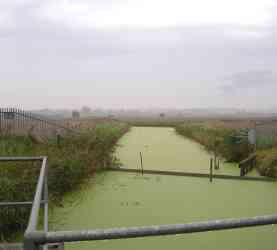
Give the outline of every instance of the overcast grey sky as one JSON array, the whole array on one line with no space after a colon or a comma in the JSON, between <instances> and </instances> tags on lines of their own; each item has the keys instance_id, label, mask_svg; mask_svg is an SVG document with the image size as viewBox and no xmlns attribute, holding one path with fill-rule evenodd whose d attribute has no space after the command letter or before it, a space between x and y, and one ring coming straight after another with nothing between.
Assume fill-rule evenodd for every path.
<instances>
[{"instance_id":1,"label":"overcast grey sky","mask_svg":"<svg viewBox=\"0 0 277 250\"><path fill-rule=\"evenodd\" d=\"M277 1L265 0L151 0L0 0L0 106L19 106L25 108L78 108L84 105L108 108L150 108L154 107L171 108L228 107L252 109L257 108L277 108Z\"/></svg>"}]
</instances>

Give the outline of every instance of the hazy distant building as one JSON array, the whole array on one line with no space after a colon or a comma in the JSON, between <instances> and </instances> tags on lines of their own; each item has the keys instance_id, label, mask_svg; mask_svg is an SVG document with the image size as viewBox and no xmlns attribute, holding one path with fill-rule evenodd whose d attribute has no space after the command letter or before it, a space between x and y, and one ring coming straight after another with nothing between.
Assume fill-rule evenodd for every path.
<instances>
[{"instance_id":1,"label":"hazy distant building","mask_svg":"<svg viewBox=\"0 0 277 250\"><path fill-rule=\"evenodd\" d=\"M90 114L92 110L91 109L91 108L87 106L83 106L81 110L81 113L84 114Z\"/></svg>"},{"instance_id":2,"label":"hazy distant building","mask_svg":"<svg viewBox=\"0 0 277 250\"><path fill-rule=\"evenodd\" d=\"M72 113L72 118L75 119L79 119L80 117L80 112L75 110L73 110Z\"/></svg>"}]
</instances>

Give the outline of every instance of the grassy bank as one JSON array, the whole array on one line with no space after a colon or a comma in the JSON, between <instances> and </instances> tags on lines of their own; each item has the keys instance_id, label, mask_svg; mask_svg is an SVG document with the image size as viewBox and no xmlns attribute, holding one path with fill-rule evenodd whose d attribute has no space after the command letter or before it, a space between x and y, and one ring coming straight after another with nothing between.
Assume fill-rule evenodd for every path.
<instances>
[{"instance_id":1,"label":"grassy bank","mask_svg":"<svg viewBox=\"0 0 277 250\"><path fill-rule=\"evenodd\" d=\"M205 123L186 122L186 123L179 125L175 127L177 133L194 140L203 145L208 151L212 152L216 151L217 153L228 161L233 162L239 162L247 157L253 150L246 141L240 144L236 143L236 141L233 136L237 132L236 129L215 127L209 126ZM277 147L272 144L271 143L270 147L258 147L257 154L257 162L256 167L259 173L264 176L277 177ZM257 145L260 145L261 141L257 141L260 143Z\"/></svg>"},{"instance_id":2,"label":"grassy bank","mask_svg":"<svg viewBox=\"0 0 277 250\"><path fill-rule=\"evenodd\" d=\"M5 156L34 156L47 155L49 160L49 171L48 178L50 199L57 204L61 204L62 197L66 193L76 189L83 183L98 169L116 165L117 162L113 155L118 140L128 129L127 124L116 122L109 122L111 123L98 124L94 129L82 131L79 135L73 135L62 138L58 146L56 139L50 139L44 143L38 143L30 137L22 137L16 136L2 137L0 141L0 155ZM36 184L39 170L36 165L37 163L1 163L0 174L0 201L29 201L33 199ZM16 232L26 227L27 220L30 212L30 208L1 208L0 213L0 236L2 241L10 239Z\"/></svg>"},{"instance_id":3,"label":"grassy bank","mask_svg":"<svg viewBox=\"0 0 277 250\"><path fill-rule=\"evenodd\" d=\"M175 127L177 133L184 136L194 140L201 144L205 147L207 151L211 152L215 152L224 158L229 162L238 162L247 157L251 150L247 143L237 144L235 140L234 140L232 136L235 131L231 129L219 128L213 128L206 126L201 123L192 123L189 122L182 124Z\"/></svg>"},{"instance_id":4,"label":"grassy bank","mask_svg":"<svg viewBox=\"0 0 277 250\"><path fill-rule=\"evenodd\" d=\"M264 176L277 177L277 147L272 147L274 148L268 149L258 150L257 155L257 167L260 174Z\"/></svg>"}]
</instances>

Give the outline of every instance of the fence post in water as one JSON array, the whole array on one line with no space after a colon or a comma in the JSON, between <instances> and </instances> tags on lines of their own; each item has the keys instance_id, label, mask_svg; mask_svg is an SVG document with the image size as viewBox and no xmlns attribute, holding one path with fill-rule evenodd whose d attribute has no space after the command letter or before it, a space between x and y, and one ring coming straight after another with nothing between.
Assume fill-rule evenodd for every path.
<instances>
[{"instance_id":1,"label":"fence post in water","mask_svg":"<svg viewBox=\"0 0 277 250\"><path fill-rule=\"evenodd\" d=\"M216 153L215 152L214 161L214 169L218 170L219 168L219 156L218 158Z\"/></svg>"},{"instance_id":2,"label":"fence post in water","mask_svg":"<svg viewBox=\"0 0 277 250\"><path fill-rule=\"evenodd\" d=\"M239 163L240 172L240 176L243 176L243 168L242 164Z\"/></svg>"},{"instance_id":3,"label":"fence post in water","mask_svg":"<svg viewBox=\"0 0 277 250\"><path fill-rule=\"evenodd\" d=\"M220 160L218 159L217 165L217 169L221 168L220 167Z\"/></svg>"},{"instance_id":4,"label":"fence post in water","mask_svg":"<svg viewBox=\"0 0 277 250\"><path fill-rule=\"evenodd\" d=\"M214 169L217 169L217 160L216 151L214 154Z\"/></svg>"},{"instance_id":5,"label":"fence post in water","mask_svg":"<svg viewBox=\"0 0 277 250\"><path fill-rule=\"evenodd\" d=\"M142 152L140 152L140 160L141 166L142 174L143 176L143 163L142 156Z\"/></svg>"},{"instance_id":6,"label":"fence post in water","mask_svg":"<svg viewBox=\"0 0 277 250\"><path fill-rule=\"evenodd\" d=\"M212 182L213 176L213 160L211 157L210 162L210 182Z\"/></svg>"}]
</instances>

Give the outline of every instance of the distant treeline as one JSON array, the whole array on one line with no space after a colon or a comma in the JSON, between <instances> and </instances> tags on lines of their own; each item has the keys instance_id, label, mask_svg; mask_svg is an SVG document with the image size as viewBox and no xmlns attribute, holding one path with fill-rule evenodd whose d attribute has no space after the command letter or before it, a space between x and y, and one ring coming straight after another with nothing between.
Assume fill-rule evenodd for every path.
<instances>
[{"instance_id":1,"label":"distant treeline","mask_svg":"<svg viewBox=\"0 0 277 250\"><path fill-rule=\"evenodd\" d=\"M183 124L184 120L182 119L125 119L123 120L132 126L141 127L175 127L178 125Z\"/></svg>"}]
</instances>

